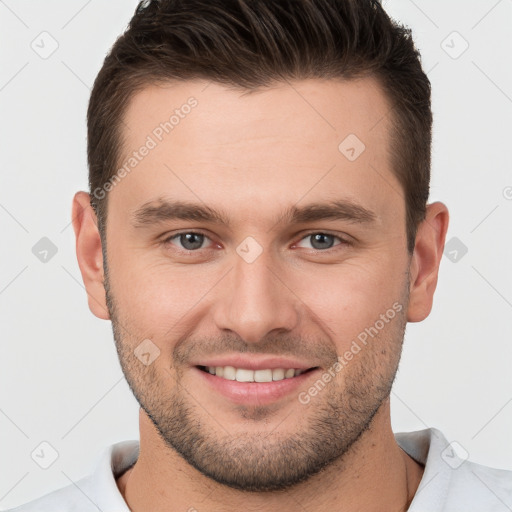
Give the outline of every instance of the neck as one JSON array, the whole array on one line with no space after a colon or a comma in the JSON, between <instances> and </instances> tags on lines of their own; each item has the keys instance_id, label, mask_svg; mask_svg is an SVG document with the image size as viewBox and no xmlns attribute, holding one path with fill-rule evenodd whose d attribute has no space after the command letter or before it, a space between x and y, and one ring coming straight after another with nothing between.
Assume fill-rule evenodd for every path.
<instances>
[{"instance_id":1,"label":"neck","mask_svg":"<svg viewBox=\"0 0 512 512\"><path fill-rule=\"evenodd\" d=\"M192 467L175 452L163 444L152 423L141 409L140 416L140 428L141 434L139 458L133 468L122 475L117 482L121 494L133 512L142 512L147 510L167 512L199 509L205 511L221 510L226 511L277 509L283 512L296 511L298 502L309 512L332 510L378 512L385 510L400 512L408 510L423 474L423 467L406 454L397 444L391 429L388 398L377 412L369 429L365 431L344 456L317 475L287 491L260 493L238 491L222 485L206 477Z\"/></svg>"}]
</instances>

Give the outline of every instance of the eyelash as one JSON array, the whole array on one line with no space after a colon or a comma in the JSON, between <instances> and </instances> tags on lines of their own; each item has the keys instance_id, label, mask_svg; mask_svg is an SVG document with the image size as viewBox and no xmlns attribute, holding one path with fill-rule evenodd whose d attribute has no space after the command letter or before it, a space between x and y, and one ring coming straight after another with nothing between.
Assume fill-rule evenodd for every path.
<instances>
[{"instance_id":1,"label":"eyelash","mask_svg":"<svg viewBox=\"0 0 512 512\"><path fill-rule=\"evenodd\" d=\"M330 233L326 231L313 231L304 235L299 241L300 242L305 239L314 235L318 234L327 235L338 239L340 243L335 245L334 246L324 250L311 248L313 249L306 249L318 253L325 253L330 252L336 250L336 247L343 246L351 246L352 242L337 235ZM181 231L165 238L162 242L166 246L173 243L171 241L175 239L180 237L180 235L187 234L201 235L210 240L207 234L200 231ZM201 251L202 249L189 250L185 249L181 249L177 249L189 254Z\"/></svg>"}]
</instances>

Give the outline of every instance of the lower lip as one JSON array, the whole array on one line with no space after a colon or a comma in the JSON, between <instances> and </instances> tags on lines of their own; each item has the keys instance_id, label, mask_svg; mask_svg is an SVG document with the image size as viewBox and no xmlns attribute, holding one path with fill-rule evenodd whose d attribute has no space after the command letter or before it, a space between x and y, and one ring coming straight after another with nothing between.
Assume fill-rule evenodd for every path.
<instances>
[{"instance_id":1,"label":"lower lip","mask_svg":"<svg viewBox=\"0 0 512 512\"><path fill-rule=\"evenodd\" d=\"M271 403L280 399L297 391L300 386L318 372L318 368L301 374L298 376L277 381L260 383L250 382L239 382L235 380L228 380L211 374L194 367L193 369L209 386L235 403L247 405L263 405Z\"/></svg>"}]
</instances>

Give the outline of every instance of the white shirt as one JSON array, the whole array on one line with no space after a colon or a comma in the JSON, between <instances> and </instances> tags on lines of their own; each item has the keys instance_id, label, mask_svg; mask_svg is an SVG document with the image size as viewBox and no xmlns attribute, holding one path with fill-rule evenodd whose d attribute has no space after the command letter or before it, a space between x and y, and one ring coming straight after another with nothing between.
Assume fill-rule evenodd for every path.
<instances>
[{"instance_id":1,"label":"white shirt","mask_svg":"<svg viewBox=\"0 0 512 512\"><path fill-rule=\"evenodd\" d=\"M408 512L512 512L512 471L490 468L459 457L441 432L433 427L419 431L394 434L398 445L414 459L425 466L424 473L415 496ZM116 443L108 447L103 453L93 473L74 483L6 512L131 512L117 487L116 478L136 462L139 452L139 441L130 440Z\"/></svg>"}]
</instances>

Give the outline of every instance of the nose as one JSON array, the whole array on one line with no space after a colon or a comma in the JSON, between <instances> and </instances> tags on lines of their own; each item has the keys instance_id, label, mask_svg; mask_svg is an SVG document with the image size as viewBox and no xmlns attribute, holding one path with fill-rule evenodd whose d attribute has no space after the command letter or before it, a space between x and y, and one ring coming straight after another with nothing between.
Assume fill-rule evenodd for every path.
<instances>
[{"instance_id":1,"label":"nose","mask_svg":"<svg viewBox=\"0 0 512 512\"><path fill-rule=\"evenodd\" d=\"M286 274L281 267L267 251L263 251L253 262L248 262L236 253L234 257L234 267L228 274L224 280L221 294L218 298L213 317L218 329L229 330L237 334L248 343L256 343L269 335L273 331L291 331L296 328L300 318L299 313L300 300L293 293L291 283L287 283Z\"/></svg>"}]
</instances>

